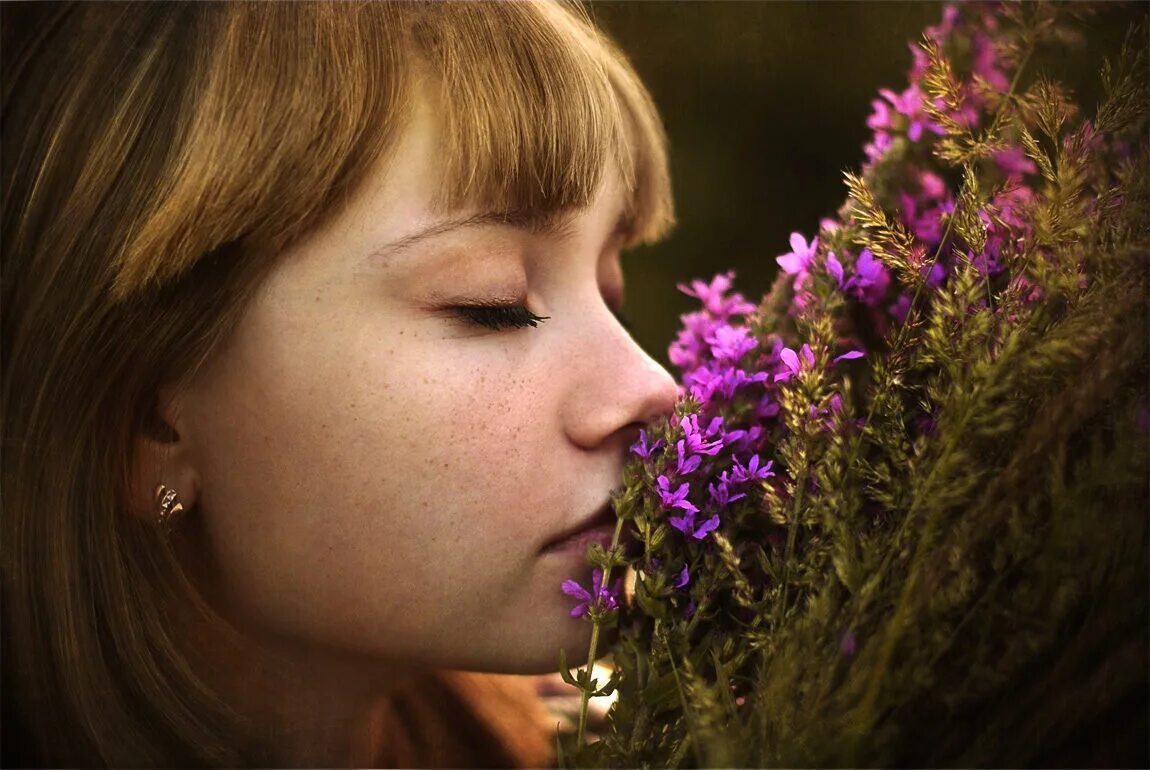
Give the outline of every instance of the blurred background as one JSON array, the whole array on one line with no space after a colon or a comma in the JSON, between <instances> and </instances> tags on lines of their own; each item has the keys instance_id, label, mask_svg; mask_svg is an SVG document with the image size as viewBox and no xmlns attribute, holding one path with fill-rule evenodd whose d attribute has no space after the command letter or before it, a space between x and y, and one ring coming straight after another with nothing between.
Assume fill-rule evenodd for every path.
<instances>
[{"instance_id":1,"label":"blurred background","mask_svg":"<svg viewBox=\"0 0 1150 770\"><path fill-rule=\"evenodd\" d=\"M769 287L776 273L775 256L789 251L788 236L795 229L812 236L821 217L831 215L845 199L842 171L860 166L869 131L864 123L880 87L904 90L911 61L908 44L941 18L943 4L926 2L710 2L699 0L602 0L587 5L596 22L620 45L649 89L661 113L668 135L678 225L663 243L631 250L623 259L627 288L626 312L636 338L655 359L668 368L667 348L679 328L679 315L698 308L697 301L678 292L676 283L734 269L737 289L755 303Z\"/></svg>"},{"instance_id":2,"label":"blurred background","mask_svg":"<svg viewBox=\"0 0 1150 770\"><path fill-rule=\"evenodd\" d=\"M627 285L626 313L639 344L668 369L667 347L680 327L678 315L698 308L698 302L676 290L676 283L735 269L735 288L757 303L775 278L775 256L789 251L788 236L794 230L813 236L821 217L831 215L845 199L842 171L860 167L869 133L865 122L880 87L903 91L912 59L908 46L942 17L941 2L711 2L696 0L595 0L586 4L595 20L626 52L659 107L669 137L678 226L663 243L630 251L623 260ZM1060 60L1044 62L1092 107L1097 101L1099 68L1104 53L1120 41L1128 23L1146 4L1086 3L1099 13L1085 21L1091 44Z\"/></svg>"}]
</instances>

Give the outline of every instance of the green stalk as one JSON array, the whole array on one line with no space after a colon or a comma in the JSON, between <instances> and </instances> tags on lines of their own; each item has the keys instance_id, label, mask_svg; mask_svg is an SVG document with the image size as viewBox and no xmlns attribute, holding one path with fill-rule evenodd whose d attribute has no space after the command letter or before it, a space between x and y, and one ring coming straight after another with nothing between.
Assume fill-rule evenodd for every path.
<instances>
[{"instance_id":1,"label":"green stalk","mask_svg":"<svg viewBox=\"0 0 1150 770\"><path fill-rule=\"evenodd\" d=\"M589 701L592 689L591 676L596 657L601 624L598 620L593 619L588 658L585 669L587 676L587 683L581 690L580 712L577 733L577 744L581 746L584 742ZM621 518L617 518L610 549L617 548L624 520ZM609 564L604 568L601 586L605 587L609 584L611 565Z\"/></svg>"},{"instance_id":2,"label":"green stalk","mask_svg":"<svg viewBox=\"0 0 1150 770\"><path fill-rule=\"evenodd\" d=\"M872 398L861 432L856 433L846 467L853 467L862 444L864 434L870 425L878 398ZM910 321L917 305L919 293L926 282L917 284L908 310L907 321L899 330L892 351L899 350L906 341L905 337L909 332L911 325ZM1009 86L1003 105L1014 95L1022 74L1033 52L1032 49L1027 51L1021 60ZM941 255L942 248L950 234L955 217L953 212L948 221L938 246L927 269L931 271ZM889 568L895 550L889 548L877 573L882 574ZM1003 113L1001 104L991 124L988 134L996 129ZM912 517L908 514L899 524L896 537L901 536ZM987 287L989 292L989 275L987 276Z\"/></svg>"},{"instance_id":3,"label":"green stalk","mask_svg":"<svg viewBox=\"0 0 1150 770\"><path fill-rule=\"evenodd\" d=\"M883 640L874 674L864 694L861 709L862 714L870 714L877 700L879 688L898 640L898 632L908 613L911 594L916 587L924 556L933 541L936 520L938 513L936 508L926 523L921 541L917 544L907 576L894 611L894 620L889 627L893 630ZM1008 90L1003 106L1015 92L1023 71L1033 51L1029 49L1021 60ZM914 516L920 498L912 502L911 509L900 525L901 531ZM937 461L923 486L929 491L939 465ZM996 129L1003 113L1001 105L996 113L988 134ZM882 572L886 569L894 550L892 547L884 560ZM943 237L943 243L949 234L954 218L952 214ZM941 242L935 256L936 261L943 247ZM946 447L939 457L944 457L950 447ZM989 292L989 270L987 276L987 287Z\"/></svg>"}]
</instances>

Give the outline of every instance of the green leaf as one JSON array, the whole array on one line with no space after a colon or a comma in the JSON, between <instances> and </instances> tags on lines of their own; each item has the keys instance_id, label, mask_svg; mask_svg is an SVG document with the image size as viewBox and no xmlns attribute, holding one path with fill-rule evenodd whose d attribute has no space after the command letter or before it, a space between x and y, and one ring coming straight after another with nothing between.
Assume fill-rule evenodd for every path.
<instances>
[{"instance_id":1,"label":"green leaf","mask_svg":"<svg viewBox=\"0 0 1150 770\"><path fill-rule=\"evenodd\" d=\"M560 654L560 658L559 669L561 677L564 682L574 687L578 687L579 685L575 678L572 675L569 667L567 663L565 649L561 649Z\"/></svg>"}]
</instances>

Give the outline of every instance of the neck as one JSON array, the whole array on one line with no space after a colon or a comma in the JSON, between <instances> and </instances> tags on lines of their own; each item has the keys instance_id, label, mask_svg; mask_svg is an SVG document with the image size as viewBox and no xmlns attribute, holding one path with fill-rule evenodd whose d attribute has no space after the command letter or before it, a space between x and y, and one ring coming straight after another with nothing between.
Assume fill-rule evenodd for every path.
<instances>
[{"instance_id":1,"label":"neck","mask_svg":"<svg viewBox=\"0 0 1150 770\"><path fill-rule=\"evenodd\" d=\"M193 582L217 618L194 618L188 627L193 646L203 657L209 682L247 726L245 742L260 765L273 766L346 767L363 765L372 760L363 754L370 743L370 717L374 704L432 675L428 668L385 662L378 658L264 634L245 626L241 613L228 612L229 603L214 586L202 562L188 571ZM190 543L181 560L188 566L188 558L206 551Z\"/></svg>"}]
</instances>

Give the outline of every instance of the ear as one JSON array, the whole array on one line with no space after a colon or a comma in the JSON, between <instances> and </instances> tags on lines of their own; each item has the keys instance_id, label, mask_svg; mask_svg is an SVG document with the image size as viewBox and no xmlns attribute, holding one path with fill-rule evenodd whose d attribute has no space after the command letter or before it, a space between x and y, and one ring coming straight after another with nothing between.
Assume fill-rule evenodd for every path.
<instances>
[{"instance_id":1,"label":"ear","mask_svg":"<svg viewBox=\"0 0 1150 770\"><path fill-rule=\"evenodd\" d=\"M162 485L175 490L185 510L193 508L198 500L199 477L193 460L187 426L180 418L180 401L172 393L163 392L144 427L134 438L128 492L128 506L130 514L155 522L160 509L156 497L157 485Z\"/></svg>"}]
</instances>

